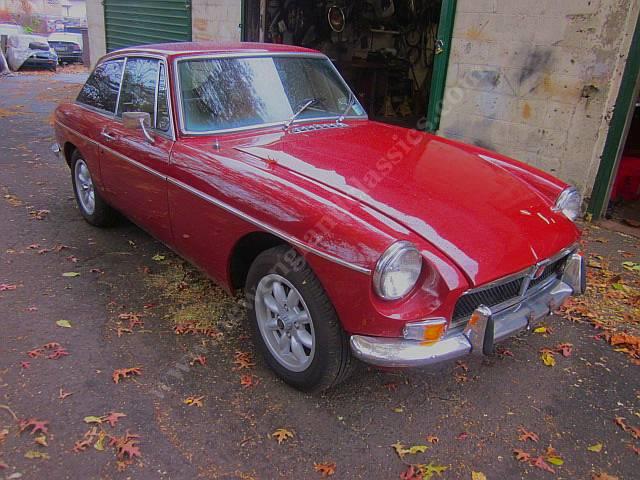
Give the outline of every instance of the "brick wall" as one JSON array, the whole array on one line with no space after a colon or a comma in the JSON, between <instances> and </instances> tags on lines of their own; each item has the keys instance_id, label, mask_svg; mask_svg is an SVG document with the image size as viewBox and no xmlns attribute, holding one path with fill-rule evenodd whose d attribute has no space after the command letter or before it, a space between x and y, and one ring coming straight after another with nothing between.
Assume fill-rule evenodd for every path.
<instances>
[{"instance_id":1,"label":"brick wall","mask_svg":"<svg viewBox=\"0 0 640 480\"><path fill-rule=\"evenodd\" d=\"M458 0L457 12L440 129L440 134L500 152L546 170L578 186L586 194L590 193L598 166L611 112L618 90L640 4L637 0Z\"/></svg>"},{"instance_id":2,"label":"brick wall","mask_svg":"<svg viewBox=\"0 0 640 480\"><path fill-rule=\"evenodd\" d=\"M192 19L193 41L211 40L220 41L240 41L241 30L239 26L241 22L241 2L238 0L193 0L192 5L193 12Z\"/></svg>"}]
</instances>

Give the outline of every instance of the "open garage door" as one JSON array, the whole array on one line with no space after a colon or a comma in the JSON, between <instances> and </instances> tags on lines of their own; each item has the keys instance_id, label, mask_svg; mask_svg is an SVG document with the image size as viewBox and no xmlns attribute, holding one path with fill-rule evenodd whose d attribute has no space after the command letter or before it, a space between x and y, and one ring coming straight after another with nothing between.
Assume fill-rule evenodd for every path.
<instances>
[{"instance_id":1,"label":"open garage door","mask_svg":"<svg viewBox=\"0 0 640 480\"><path fill-rule=\"evenodd\" d=\"M191 0L104 0L106 46L108 52L118 49L135 45L182 41L191 41Z\"/></svg>"}]
</instances>

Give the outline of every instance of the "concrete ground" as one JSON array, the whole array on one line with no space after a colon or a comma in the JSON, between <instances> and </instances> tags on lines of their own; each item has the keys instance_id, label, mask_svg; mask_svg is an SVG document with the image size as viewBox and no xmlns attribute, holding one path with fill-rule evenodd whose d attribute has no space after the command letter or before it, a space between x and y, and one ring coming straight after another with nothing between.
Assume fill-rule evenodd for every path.
<instances>
[{"instance_id":1,"label":"concrete ground","mask_svg":"<svg viewBox=\"0 0 640 480\"><path fill-rule=\"evenodd\" d=\"M637 478L640 457L631 449L640 443L613 421L622 416L629 427L640 426L640 376L628 356L593 336L598 333L589 323L576 323L554 316L545 322L553 331L546 334L527 334L506 342L502 354L425 371L378 371L361 366L348 382L321 396L304 395L282 384L260 362L243 369L236 352L252 352L244 323L222 320L221 336L174 333L177 300L161 288L163 276L170 277L180 263L163 246L129 222L104 231L85 224L74 203L68 168L51 154L52 130L49 117L57 101L73 97L85 75L63 72L55 75L33 74L0 78L0 293L0 478L98 479L321 478L313 464L336 463L333 478L396 479L413 463L448 467L436 479L472 479L472 471L484 473L488 479L590 479L601 472L622 479ZM586 249L620 271L622 261L639 262L638 239L603 230L590 230ZM574 344L570 357L555 356L555 367L544 366L538 350L562 343ZM515 459L514 448L545 458L555 474ZM391 446L398 441L407 446L426 445L428 450L399 457ZM111 376L116 369L139 367L141 373L114 383ZM189 271L174 294L183 301L179 291L203 280ZM125 413L113 426L96 418L112 412ZM538 435L538 441L519 441L519 426ZM294 435L279 444L271 434L282 427ZM117 459L117 446L135 455L132 463ZM42 436L37 423L17 423L20 419L48 421L46 435ZM564 464L549 464L548 447L553 447ZM202 396L202 406L185 404L186 398ZM623 271L629 283L637 282L638 272ZM234 302L211 288L225 306ZM140 313L143 326L137 324L129 312ZM60 344L34 351L52 341ZM207 358L203 366L197 360L198 354Z\"/></svg>"}]
</instances>

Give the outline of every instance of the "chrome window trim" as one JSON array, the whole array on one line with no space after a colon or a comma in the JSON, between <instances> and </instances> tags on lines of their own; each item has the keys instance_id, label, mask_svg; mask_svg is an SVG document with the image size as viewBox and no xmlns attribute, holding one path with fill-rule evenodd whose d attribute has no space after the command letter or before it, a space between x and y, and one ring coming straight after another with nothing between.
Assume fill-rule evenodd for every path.
<instances>
[{"instance_id":1,"label":"chrome window trim","mask_svg":"<svg viewBox=\"0 0 640 480\"><path fill-rule=\"evenodd\" d=\"M55 123L87 141L100 147L119 157L123 160L184 190L191 193L208 202L228 212L233 214L258 227L298 247L302 250L309 252L337 264L358 272L369 275L371 274L371 270L352 263L311 247L296 238L285 233L280 230L250 216L236 208L170 176L165 175L158 171L140 163L105 146L101 143L92 139L72 128L65 125L57 119Z\"/></svg>"},{"instance_id":2,"label":"chrome window trim","mask_svg":"<svg viewBox=\"0 0 640 480\"><path fill-rule=\"evenodd\" d=\"M157 72L155 84L154 97L154 107L153 126L154 130L157 130L157 123L158 103L159 87L161 68L161 62L159 62Z\"/></svg>"},{"instance_id":3,"label":"chrome window trim","mask_svg":"<svg viewBox=\"0 0 640 480\"><path fill-rule=\"evenodd\" d=\"M105 62L123 60L123 65L116 103L115 111L111 112L84 104L75 100L74 104L100 114L112 120L122 123L121 118L117 116L117 113L126 65L127 58L132 57L138 57L155 59L160 61L165 66L165 70L167 93L167 105L170 123L170 128L168 132L164 132L155 128L154 124L153 132L175 142L176 138L175 126L173 119L173 109L171 97L171 90L170 88L168 63L165 56L159 54L139 52L124 53L119 51L117 55L106 57L100 60L94 69L98 66ZM154 115L156 114L157 108L157 100L155 106ZM156 93L159 85L157 80L156 85Z\"/></svg>"},{"instance_id":4,"label":"chrome window trim","mask_svg":"<svg viewBox=\"0 0 640 480\"><path fill-rule=\"evenodd\" d=\"M283 126L288 122L286 121L257 124L248 126L214 130L200 132L187 130L185 125L178 64L184 61L199 59L244 58L267 57L293 57L326 59L336 73L347 91L355 95L335 66L327 56L321 53L307 53L285 52L281 53L267 52L248 52L226 53L215 54L205 52L200 54L180 56L173 60L174 71L173 74L174 86L177 99L176 111L178 115L179 129L182 135L199 136L233 133L237 132L267 128L277 126ZM335 119L340 115L303 119L299 119L293 122L294 124ZM361 106L365 114L358 116L353 115L343 117L346 119L354 119L367 120L368 116L365 109Z\"/></svg>"},{"instance_id":5,"label":"chrome window trim","mask_svg":"<svg viewBox=\"0 0 640 480\"><path fill-rule=\"evenodd\" d=\"M98 113L101 113L108 117L113 118L117 110L120 96L120 92L122 84L122 80L126 63L126 57L120 56L115 56L109 58L103 59L99 61L89 75L90 76L94 73L96 68L102 64L111 61L123 61L120 81L118 89L118 93L116 98L115 111L110 113L108 110L98 108L78 101L77 96L73 103ZM78 94L80 93L86 84L86 80L85 83Z\"/></svg>"}]
</instances>

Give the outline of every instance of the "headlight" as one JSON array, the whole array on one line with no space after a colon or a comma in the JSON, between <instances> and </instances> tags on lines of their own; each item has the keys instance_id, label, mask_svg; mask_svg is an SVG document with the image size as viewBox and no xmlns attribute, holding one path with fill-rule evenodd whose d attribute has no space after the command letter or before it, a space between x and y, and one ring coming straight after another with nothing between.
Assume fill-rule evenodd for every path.
<instances>
[{"instance_id":1,"label":"headlight","mask_svg":"<svg viewBox=\"0 0 640 480\"><path fill-rule=\"evenodd\" d=\"M582 199L580 193L573 187L568 187L560 194L554 206L554 210L562 212L566 217L573 221L574 221L579 217L581 213Z\"/></svg>"},{"instance_id":2,"label":"headlight","mask_svg":"<svg viewBox=\"0 0 640 480\"><path fill-rule=\"evenodd\" d=\"M420 275L422 267L422 258L419 252L412 243L405 241L399 241L390 246L383 254L377 262L373 277L374 288L377 294L385 300L396 300L405 296L415 285Z\"/></svg>"}]
</instances>

